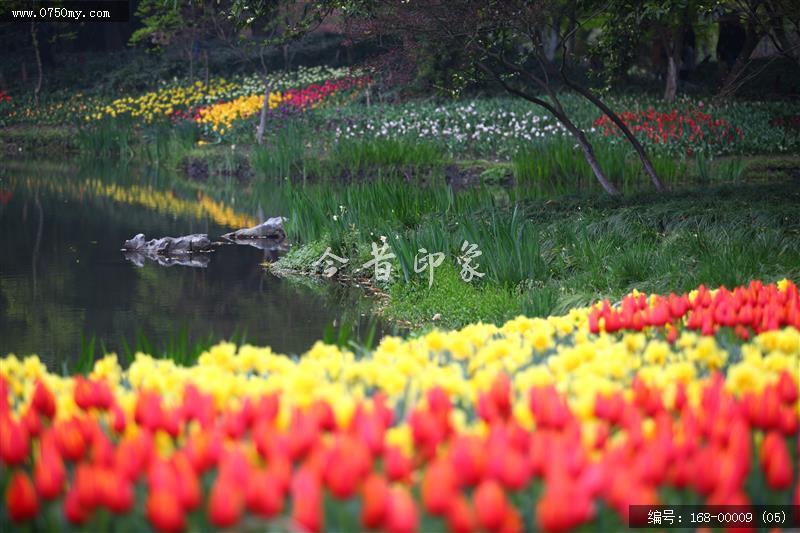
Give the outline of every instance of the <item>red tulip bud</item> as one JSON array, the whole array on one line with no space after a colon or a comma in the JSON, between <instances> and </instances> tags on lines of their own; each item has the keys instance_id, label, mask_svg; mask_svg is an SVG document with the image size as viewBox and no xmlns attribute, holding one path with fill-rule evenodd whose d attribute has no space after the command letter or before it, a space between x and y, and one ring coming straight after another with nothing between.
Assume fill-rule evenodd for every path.
<instances>
[{"instance_id":1,"label":"red tulip bud","mask_svg":"<svg viewBox=\"0 0 800 533\"><path fill-rule=\"evenodd\" d=\"M53 394L41 380L37 380L32 401L33 407L43 416L47 418L51 418L54 416L56 409L55 399Z\"/></svg>"},{"instance_id":2,"label":"red tulip bud","mask_svg":"<svg viewBox=\"0 0 800 533\"><path fill-rule=\"evenodd\" d=\"M76 461L82 457L86 448L86 441L79 422L74 418L68 421L59 423L54 426L55 439L61 453L67 460Z\"/></svg>"},{"instance_id":3,"label":"red tulip bud","mask_svg":"<svg viewBox=\"0 0 800 533\"><path fill-rule=\"evenodd\" d=\"M0 460L10 466L18 465L24 462L28 455L29 451L29 436L27 427L23 424L6 417L0 417Z\"/></svg>"},{"instance_id":4,"label":"red tulip bud","mask_svg":"<svg viewBox=\"0 0 800 533\"><path fill-rule=\"evenodd\" d=\"M9 516L13 522L23 522L31 519L35 517L38 511L39 506L35 488L27 474L22 471L16 471L12 476L6 492L6 504Z\"/></svg>"},{"instance_id":5,"label":"red tulip bud","mask_svg":"<svg viewBox=\"0 0 800 533\"><path fill-rule=\"evenodd\" d=\"M186 526L186 519L184 511L175 493L162 489L155 489L149 493L146 504L146 514L148 519L155 529L161 532L168 533L176 533L184 530Z\"/></svg>"},{"instance_id":6,"label":"red tulip bud","mask_svg":"<svg viewBox=\"0 0 800 533\"><path fill-rule=\"evenodd\" d=\"M775 490L783 490L792 487L793 476L792 461L790 456L788 447L784 438L778 437L765 459L764 469L768 486Z\"/></svg>"},{"instance_id":7,"label":"red tulip bud","mask_svg":"<svg viewBox=\"0 0 800 533\"><path fill-rule=\"evenodd\" d=\"M44 452L43 450L34 468L34 479L37 491L44 500L51 500L60 496L63 489L66 478L66 471L62 459L54 452Z\"/></svg>"},{"instance_id":8,"label":"red tulip bud","mask_svg":"<svg viewBox=\"0 0 800 533\"><path fill-rule=\"evenodd\" d=\"M406 487L402 486L397 486L390 490L387 510L386 529L389 533L413 533L417 531L419 527L419 515L414 501L412 496Z\"/></svg>"},{"instance_id":9,"label":"red tulip bud","mask_svg":"<svg viewBox=\"0 0 800 533\"><path fill-rule=\"evenodd\" d=\"M208 507L208 513L209 521L215 526L221 528L230 527L236 524L240 520L244 505L243 495L239 487L230 480L219 475L216 479L211 491Z\"/></svg>"},{"instance_id":10,"label":"red tulip bud","mask_svg":"<svg viewBox=\"0 0 800 533\"><path fill-rule=\"evenodd\" d=\"M424 475L421 488L422 502L425 509L429 514L436 515L443 515L447 512L449 504L455 494L457 485L456 475L450 463L442 459L438 459L430 463Z\"/></svg>"},{"instance_id":11,"label":"red tulip bud","mask_svg":"<svg viewBox=\"0 0 800 533\"><path fill-rule=\"evenodd\" d=\"M388 505L389 493L389 486L385 478L377 474L371 474L365 481L362 488L362 502L361 521L364 527L371 530L378 529L381 527L385 519Z\"/></svg>"},{"instance_id":12,"label":"red tulip bud","mask_svg":"<svg viewBox=\"0 0 800 533\"><path fill-rule=\"evenodd\" d=\"M508 503L504 492L500 485L494 480L488 480L481 483L476 489L473 497L479 525L487 530L492 531L498 530L503 523Z\"/></svg>"},{"instance_id":13,"label":"red tulip bud","mask_svg":"<svg viewBox=\"0 0 800 533\"><path fill-rule=\"evenodd\" d=\"M283 508L283 493L279 482L274 475L268 472L260 470L255 470L251 474L248 480L246 491L246 500L247 508L253 513L266 518L272 517L281 513Z\"/></svg>"},{"instance_id":14,"label":"red tulip bud","mask_svg":"<svg viewBox=\"0 0 800 533\"><path fill-rule=\"evenodd\" d=\"M312 532L320 531L323 527L324 516L322 507L323 503L321 483L313 469L306 466L298 470L294 475L291 482L291 493L293 502L292 519L307 531Z\"/></svg>"},{"instance_id":15,"label":"red tulip bud","mask_svg":"<svg viewBox=\"0 0 800 533\"><path fill-rule=\"evenodd\" d=\"M478 529L477 518L466 497L462 494L458 494L451 502L447 515L447 522L449 530L453 533L470 533Z\"/></svg>"}]
</instances>

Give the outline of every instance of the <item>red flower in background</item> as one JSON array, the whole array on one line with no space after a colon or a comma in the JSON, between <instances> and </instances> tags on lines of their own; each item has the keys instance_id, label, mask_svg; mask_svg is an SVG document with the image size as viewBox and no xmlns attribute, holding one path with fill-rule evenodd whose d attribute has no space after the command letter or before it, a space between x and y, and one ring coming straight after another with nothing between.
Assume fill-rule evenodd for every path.
<instances>
[{"instance_id":1,"label":"red flower in background","mask_svg":"<svg viewBox=\"0 0 800 533\"><path fill-rule=\"evenodd\" d=\"M647 111L624 111L618 116L634 134L643 137L654 144L685 146L686 155L692 155L693 149L705 145L716 145L729 144L744 137L743 131L738 127L734 127L727 120L715 117L698 109L678 111L676 108L669 112L659 112L650 107ZM606 115L601 115L594 123L605 137L616 137L622 133L618 126Z\"/></svg>"}]
</instances>

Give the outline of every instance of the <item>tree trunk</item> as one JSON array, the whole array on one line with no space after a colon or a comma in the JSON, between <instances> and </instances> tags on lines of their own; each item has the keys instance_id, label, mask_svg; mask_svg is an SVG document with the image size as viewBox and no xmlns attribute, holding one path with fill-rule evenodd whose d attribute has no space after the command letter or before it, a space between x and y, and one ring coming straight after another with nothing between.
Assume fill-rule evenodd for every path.
<instances>
[{"instance_id":1,"label":"tree trunk","mask_svg":"<svg viewBox=\"0 0 800 533\"><path fill-rule=\"evenodd\" d=\"M615 112L598 97L589 90L581 86L576 84L563 76L566 85L581 95L595 105L599 110L610 118L621 130L639 157L645 171L658 191L665 191L666 188L658 176L644 147L626 125Z\"/></svg>"},{"instance_id":2,"label":"tree trunk","mask_svg":"<svg viewBox=\"0 0 800 533\"><path fill-rule=\"evenodd\" d=\"M43 71L42 62L38 40L36 33L35 22L31 21L31 32L32 42L35 54L37 69L37 80L34 92L34 105L39 106L39 97L43 80Z\"/></svg>"},{"instance_id":3,"label":"tree trunk","mask_svg":"<svg viewBox=\"0 0 800 533\"><path fill-rule=\"evenodd\" d=\"M679 21L666 31L666 38L662 38L667 58L667 70L664 97L665 101L672 102L676 99L679 79L679 75L683 54L684 36L685 30L691 23L689 19L688 4L684 9Z\"/></svg>"},{"instance_id":4,"label":"tree trunk","mask_svg":"<svg viewBox=\"0 0 800 533\"><path fill-rule=\"evenodd\" d=\"M592 145L586 137L583 131L575 125L565 116L561 115L556 117L575 138L583 152L585 158L596 178L606 192L611 195L618 195L619 191L613 183L609 181L596 158Z\"/></svg>"},{"instance_id":5,"label":"tree trunk","mask_svg":"<svg viewBox=\"0 0 800 533\"><path fill-rule=\"evenodd\" d=\"M259 146L263 144L266 125L268 106L269 94L270 92L268 86L265 90L264 97L260 114L260 118L256 136L257 142Z\"/></svg>"},{"instance_id":6,"label":"tree trunk","mask_svg":"<svg viewBox=\"0 0 800 533\"><path fill-rule=\"evenodd\" d=\"M673 102L676 98L678 82L678 58L676 58L674 53L669 53L667 59L667 66L666 83L664 95L664 100L668 102Z\"/></svg>"},{"instance_id":7,"label":"tree trunk","mask_svg":"<svg viewBox=\"0 0 800 533\"><path fill-rule=\"evenodd\" d=\"M571 121L559 100L557 95L548 82L543 81L527 71L519 69L521 73L532 80L547 94L551 101L549 102L537 96L511 86L498 74L494 72L485 64L479 61L476 65L488 74L493 76L508 93L522 98L547 110L575 137L584 154L586 160L596 178L606 192L611 195L618 195L619 191L616 187L605 175L594 153L593 147L586 137L584 132ZM506 65L514 65L505 61Z\"/></svg>"},{"instance_id":8,"label":"tree trunk","mask_svg":"<svg viewBox=\"0 0 800 533\"><path fill-rule=\"evenodd\" d=\"M189 47L189 78L192 83L194 80L194 43L193 38Z\"/></svg>"},{"instance_id":9,"label":"tree trunk","mask_svg":"<svg viewBox=\"0 0 800 533\"><path fill-rule=\"evenodd\" d=\"M735 86L741 76L748 65L750 57L755 50L761 37L752 24L748 24L744 43L742 49L733 66L725 78L718 94L718 95L732 95L739 88Z\"/></svg>"},{"instance_id":10,"label":"tree trunk","mask_svg":"<svg viewBox=\"0 0 800 533\"><path fill-rule=\"evenodd\" d=\"M559 35L556 29L548 26L541 30L543 47L543 52L548 61L552 62L555 58L559 43ZM560 27L560 20L556 22L556 27Z\"/></svg>"},{"instance_id":11,"label":"tree trunk","mask_svg":"<svg viewBox=\"0 0 800 533\"><path fill-rule=\"evenodd\" d=\"M772 29L771 33L774 37L773 42L780 53L789 59L794 61L800 64L800 45L793 45L788 37L784 27L784 19L781 15L781 10L768 1L764 4L768 14L768 25Z\"/></svg>"},{"instance_id":12,"label":"tree trunk","mask_svg":"<svg viewBox=\"0 0 800 533\"><path fill-rule=\"evenodd\" d=\"M203 54L204 62L204 68L205 72L204 81L206 86L208 86L209 80L209 64L208 49L204 48Z\"/></svg>"}]
</instances>

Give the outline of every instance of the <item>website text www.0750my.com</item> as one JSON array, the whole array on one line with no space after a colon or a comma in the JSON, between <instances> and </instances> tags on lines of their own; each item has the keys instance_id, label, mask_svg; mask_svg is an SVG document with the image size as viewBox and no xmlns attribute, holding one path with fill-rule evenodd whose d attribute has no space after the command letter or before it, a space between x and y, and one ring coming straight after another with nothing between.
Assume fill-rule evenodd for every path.
<instances>
[{"instance_id":1,"label":"website text www.0750my.com","mask_svg":"<svg viewBox=\"0 0 800 533\"><path fill-rule=\"evenodd\" d=\"M76 20L88 18L93 19L111 19L112 15L111 11L102 9L78 10L74 10L61 7L42 7L37 9L31 9L11 10L12 18L21 20L40 19L48 20L51 19L63 19Z\"/></svg>"}]
</instances>

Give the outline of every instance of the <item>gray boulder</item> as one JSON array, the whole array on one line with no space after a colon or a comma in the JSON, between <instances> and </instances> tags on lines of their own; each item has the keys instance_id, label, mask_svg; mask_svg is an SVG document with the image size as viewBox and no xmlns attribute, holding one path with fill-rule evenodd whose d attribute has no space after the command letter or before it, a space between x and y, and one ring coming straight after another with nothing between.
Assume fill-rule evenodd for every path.
<instances>
[{"instance_id":1,"label":"gray boulder","mask_svg":"<svg viewBox=\"0 0 800 533\"><path fill-rule=\"evenodd\" d=\"M164 237L159 239L145 240L145 236L140 233L135 236L131 239L125 241L123 247L123 251L133 251L148 255L154 255L169 256L190 254L200 252L206 252L212 250L212 244L206 234L195 234L178 237Z\"/></svg>"},{"instance_id":2,"label":"gray boulder","mask_svg":"<svg viewBox=\"0 0 800 533\"><path fill-rule=\"evenodd\" d=\"M246 228L242 229L222 235L222 238L234 242L243 240L258 239L268 239L272 241L281 242L286 239L286 234L283 225L284 217L273 217L260 224L250 228Z\"/></svg>"}]
</instances>

